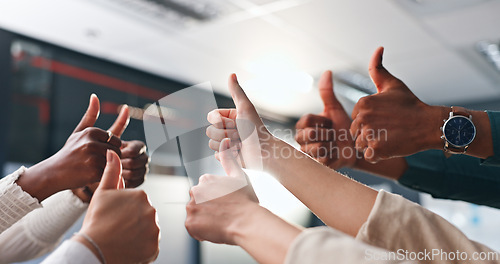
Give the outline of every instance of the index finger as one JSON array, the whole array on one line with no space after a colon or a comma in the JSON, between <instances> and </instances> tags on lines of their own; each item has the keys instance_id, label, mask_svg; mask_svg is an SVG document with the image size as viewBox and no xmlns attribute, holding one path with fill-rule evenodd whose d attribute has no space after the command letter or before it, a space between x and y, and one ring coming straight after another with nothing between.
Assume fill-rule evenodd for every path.
<instances>
[{"instance_id":1,"label":"index finger","mask_svg":"<svg viewBox=\"0 0 500 264\"><path fill-rule=\"evenodd\" d=\"M208 122L215 126L217 128L223 129L224 128L234 128L236 127L235 123L234 119L235 120L237 115L236 113L236 109L216 109L211 111L207 114L207 118Z\"/></svg>"},{"instance_id":2,"label":"index finger","mask_svg":"<svg viewBox=\"0 0 500 264\"><path fill-rule=\"evenodd\" d=\"M225 139L221 142L219 152L221 165L228 176L239 177L245 177L245 174L240 164L237 162L236 157L233 152L231 148L230 140L229 139Z\"/></svg>"},{"instance_id":3,"label":"index finger","mask_svg":"<svg viewBox=\"0 0 500 264\"><path fill-rule=\"evenodd\" d=\"M146 152L146 146L142 141L136 140L132 140L134 141L123 141L122 144L122 150L121 148L122 154L122 158L134 158L138 157L144 153Z\"/></svg>"},{"instance_id":4,"label":"index finger","mask_svg":"<svg viewBox=\"0 0 500 264\"><path fill-rule=\"evenodd\" d=\"M108 130L109 131L113 133L113 135L118 136L116 137L121 137L121 136L128 125L130 120L129 110L128 105L123 105L117 118L113 124Z\"/></svg>"}]
</instances>

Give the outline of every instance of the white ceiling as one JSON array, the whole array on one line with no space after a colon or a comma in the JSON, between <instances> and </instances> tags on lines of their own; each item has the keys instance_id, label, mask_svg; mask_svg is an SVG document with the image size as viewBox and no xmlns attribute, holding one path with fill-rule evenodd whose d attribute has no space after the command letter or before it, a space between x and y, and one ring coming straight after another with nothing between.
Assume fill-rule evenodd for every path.
<instances>
[{"instance_id":1,"label":"white ceiling","mask_svg":"<svg viewBox=\"0 0 500 264\"><path fill-rule=\"evenodd\" d=\"M371 53L379 46L385 46L384 65L407 84L425 102L436 104L474 102L500 97L500 75L473 48L478 40L500 40L500 1L494 0L323 0L227 0L211 1L232 8L226 14L210 22L189 27L174 26L162 27L103 4L104 0L0 0L0 27L38 38L80 51L190 83L212 82L215 90L227 94L226 79L230 72L237 72L242 83L259 77L259 68L271 70L284 67L291 72L303 71L317 78L323 70L343 71L348 70L367 75L367 66ZM318 112L323 108L316 89L302 90L272 87L261 89L252 87L247 93L262 110L296 117L307 112Z\"/></svg>"}]
</instances>

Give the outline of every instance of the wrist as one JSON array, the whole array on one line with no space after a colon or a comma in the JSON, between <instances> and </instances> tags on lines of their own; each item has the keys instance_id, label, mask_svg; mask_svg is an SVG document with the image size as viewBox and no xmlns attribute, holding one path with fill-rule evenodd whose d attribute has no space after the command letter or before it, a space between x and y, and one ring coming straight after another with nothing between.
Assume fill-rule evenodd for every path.
<instances>
[{"instance_id":1,"label":"wrist","mask_svg":"<svg viewBox=\"0 0 500 264\"><path fill-rule=\"evenodd\" d=\"M449 116L451 109L450 107L442 106L432 106L426 105L424 110L420 112L423 117L424 115L423 122L418 126L428 128L422 134L421 141L419 145L421 150L437 149L442 150L444 145L442 138L441 139L442 133L441 128L444 124L444 120L446 120Z\"/></svg>"},{"instance_id":2,"label":"wrist","mask_svg":"<svg viewBox=\"0 0 500 264\"><path fill-rule=\"evenodd\" d=\"M85 187L81 188L73 189L71 190L74 195L84 203L90 203L92 197L92 193L89 194L88 191L85 191Z\"/></svg>"},{"instance_id":3,"label":"wrist","mask_svg":"<svg viewBox=\"0 0 500 264\"><path fill-rule=\"evenodd\" d=\"M353 162L347 166L344 167L354 169L359 169L360 167L364 167L368 163L364 158L363 152L358 151L353 145L353 151L355 154L355 158Z\"/></svg>"},{"instance_id":4,"label":"wrist","mask_svg":"<svg viewBox=\"0 0 500 264\"><path fill-rule=\"evenodd\" d=\"M26 170L23 174L21 174L16 182L25 192L29 193L32 197L37 198L39 202L43 201L50 196L64 189L59 188L56 181L53 178L53 173L48 166L49 160L45 160L34 165Z\"/></svg>"},{"instance_id":5,"label":"wrist","mask_svg":"<svg viewBox=\"0 0 500 264\"><path fill-rule=\"evenodd\" d=\"M83 245L93 253L95 257L101 261L101 263L104 263L101 254L95 246L89 241L83 237L79 235L72 235L74 236L70 239L77 242Z\"/></svg>"},{"instance_id":6,"label":"wrist","mask_svg":"<svg viewBox=\"0 0 500 264\"><path fill-rule=\"evenodd\" d=\"M271 134L269 133L264 139L264 137L260 139L261 150L262 156L262 161L263 169L264 171L268 170L273 163L276 159L276 152L279 147L278 147L282 142L281 140L275 137Z\"/></svg>"},{"instance_id":7,"label":"wrist","mask_svg":"<svg viewBox=\"0 0 500 264\"><path fill-rule=\"evenodd\" d=\"M467 154L473 156L485 159L494 155L493 143L492 136L491 125L488 114L483 111L470 111L472 116L472 121L476 128L476 137L470 145L467 151Z\"/></svg>"},{"instance_id":8,"label":"wrist","mask_svg":"<svg viewBox=\"0 0 500 264\"><path fill-rule=\"evenodd\" d=\"M259 263L284 263L289 249L293 242L302 231L302 228L291 224L285 221L266 209L252 202L248 207L246 217L242 218L232 229L232 236L234 244L238 245L246 251Z\"/></svg>"},{"instance_id":9,"label":"wrist","mask_svg":"<svg viewBox=\"0 0 500 264\"><path fill-rule=\"evenodd\" d=\"M253 232L253 226L260 223L257 219L261 216L266 209L262 207L256 203L251 202L239 207L239 212L236 217L227 227L226 232L231 241L232 241L237 245L241 245L249 233Z\"/></svg>"}]
</instances>

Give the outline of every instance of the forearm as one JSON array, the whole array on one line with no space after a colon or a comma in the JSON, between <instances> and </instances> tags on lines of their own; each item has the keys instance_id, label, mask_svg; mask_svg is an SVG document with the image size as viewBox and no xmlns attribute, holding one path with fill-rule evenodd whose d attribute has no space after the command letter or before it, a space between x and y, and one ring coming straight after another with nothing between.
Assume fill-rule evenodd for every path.
<instances>
[{"instance_id":1,"label":"forearm","mask_svg":"<svg viewBox=\"0 0 500 264\"><path fill-rule=\"evenodd\" d=\"M66 191L55 194L44 201L43 207L35 210L27 215L22 219L0 235L0 256L2 256L0 263L7 263L24 261L35 258L52 250L58 244L62 237L66 232L82 214L88 206L83 203L69 191Z\"/></svg>"},{"instance_id":2,"label":"forearm","mask_svg":"<svg viewBox=\"0 0 500 264\"><path fill-rule=\"evenodd\" d=\"M268 169L281 183L286 188L291 192L319 217L327 225L340 230L350 235L355 236L361 226L366 220L371 210L377 195L376 191L343 175L320 164L307 155L297 150L281 140L273 139L268 145L264 146L264 159ZM286 153L291 155L284 155Z\"/></svg>"},{"instance_id":3,"label":"forearm","mask_svg":"<svg viewBox=\"0 0 500 264\"><path fill-rule=\"evenodd\" d=\"M301 233L301 229L285 221L257 204L250 204L248 210L248 217L244 217L241 221L232 226L230 232L234 235L236 243L250 254L257 262L265 264L280 264L284 263L288 249L297 236Z\"/></svg>"},{"instance_id":4,"label":"forearm","mask_svg":"<svg viewBox=\"0 0 500 264\"><path fill-rule=\"evenodd\" d=\"M33 210L41 206L38 200L34 198L28 193L23 190L16 182L20 176L27 170L23 167L0 180L0 196L1 200L0 205L0 233L7 229L26 215Z\"/></svg>"}]
</instances>

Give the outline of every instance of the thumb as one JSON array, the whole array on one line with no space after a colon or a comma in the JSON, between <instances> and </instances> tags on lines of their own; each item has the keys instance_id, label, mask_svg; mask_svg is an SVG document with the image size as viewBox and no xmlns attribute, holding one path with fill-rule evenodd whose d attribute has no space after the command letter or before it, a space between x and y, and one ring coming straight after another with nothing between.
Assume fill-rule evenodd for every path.
<instances>
[{"instance_id":1,"label":"thumb","mask_svg":"<svg viewBox=\"0 0 500 264\"><path fill-rule=\"evenodd\" d=\"M114 190L119 189L120 183L122 180L121 176L122 170L121 161L119 157L115 152L111 150L107 150L107 162L106 167L104 170L102 178L97 190Z\"/></svg>"},{"instance_id":2,"label":"thumb","mask_svg":"<svg viewBox=\"0 0 500 264\"><path fill-rule=\"evenodd\" d=\"M224 139L223 139L220 145L219 151L219 155L221 164L225 171L228 176L239 177L241 176L244 177L244 172L239 164L236 159L236 156L230 146L230 139L226 138Z\"/></svg>"},{"instance_id":3,"label":"thumb","mask_svg":"<svg viewBox=\"0 0 500 264\"><path fill-rule=\"evenodd\" d=\"M332 72L329 70L323 73L320 78L319 83L319 92L325 108L325 113L328 113L329 110L336 109L340 108L343 109L342 106L335 96L333 87Z\"/></svg>"},{"instance_id":4,"label":"thumb","mask_svg":"<svg viewBox=\"0 0 500 264\"><path fill-rule=\"evenodd\" d=\"M73 132L74 133L79 132L85 129L85 128L94 126L95 123L99 115L100 110L100 106L98 97L94 94L92 94L90 98L88 109L77 126Z\"/></svg>"},{"instance_id":5,"label":"thumb","mask_svg":"<svg viewBox=\"0 0 500 264\"><path fill-rule=\"evenodd\" d=\"M228 84L230 93L233 100L238 111L239 110L246 108L250 106L253 108L253 105L243 90L238 81L237 78L236 74L232 73L229 79L229 83Z\"/></svg>"},{"instance_id":6,"label":"thumb","mask_svg":"<svg viewBox=\"0 0 500 264\"><path fill-rule=\"evenodd\" d=\"M379 93L388 90L388 83L392 82L399 79L395 77L388 71L385 68L382 64L384 48L379 46L373 54L370 60L369 67L369 74Z\"/></svg>"}]
</instances>

